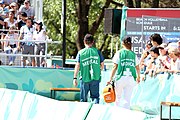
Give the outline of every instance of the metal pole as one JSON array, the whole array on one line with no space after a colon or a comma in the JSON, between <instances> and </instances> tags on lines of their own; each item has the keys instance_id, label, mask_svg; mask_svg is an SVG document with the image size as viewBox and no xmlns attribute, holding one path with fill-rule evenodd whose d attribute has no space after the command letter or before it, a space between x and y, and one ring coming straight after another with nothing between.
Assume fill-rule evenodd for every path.
<instances>
[{"instance_id":1,"label":"metal pole","mask_svg":"<svg viewBox=\"0 0 180 120\"><path fill-rule=\"evenodd\" d=\"M62 22L63 24L61 29L62 29L63 38L62 51L62 66L65 67L66 53L66 0L62 0Z\"/></svg>"},{"instance_id":2,"label":"metal pole","mask_svg":"<svg viewBox=\"0 0 180 120\"><path fill-rule=\"evenodd\" d=\"M113 34L111 37L111 51L110 56L112 59L113 55Z\"/></svg>"},{"instance_id":3,"label":"metal pole","mask_svg":"<svg viewBox=\"0 0 180 120\"><path fill-rule=\"evenodd\" d=\"M45 67L47 67L47 53L48 47L47 40L46 38L45 47L45 57L46 55L45 60ZM41 60L41 62L42 62L42 61Z\"/></svg>"}]
</instances>

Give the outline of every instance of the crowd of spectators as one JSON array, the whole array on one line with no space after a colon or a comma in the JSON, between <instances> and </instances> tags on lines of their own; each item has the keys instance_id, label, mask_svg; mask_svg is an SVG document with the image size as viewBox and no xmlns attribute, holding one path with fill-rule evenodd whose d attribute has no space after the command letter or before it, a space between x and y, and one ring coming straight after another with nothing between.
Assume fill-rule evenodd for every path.
<instances>
[{"instance_id":1,"label":"crowd of spectators","mask_svg":"<svg viewBox=\"0 0 180 120\"><path fill-rule=\"evenodd\" d=\"M141 57L140 62L140 66L144 74L144 75L148 74L152 77L156 75L157 74L166 73L164 72L173 73L180 73L180 39L178 42L168 43L163 43L163 40L160 34L154 33L154 34L150 36L150 40L147 42L146 47ZM144 77L143 78L144 80Z\"/></svg>"},{"instance_id":2,"label":"crowd of spectators","mask_svg":"<svg viewBox=\"0 0 180 120\"><path fill-rule=\"evenodd\" d=\"M5 41L1 41L1 51L7 54L15 54L19 52L23 54L37 55L41 55L40 54L41 51L44 56L45 52L45 42L43 42L46 38L45 39L46 35L44 28L43 30L43 25L42 21L35 20L35 13L34 9L31 5L29 0L1 0L0 3L0 30L1 40ZM45 62L43 57L41 57L41 61L39 57L30 57L31 59L29 65L34 67L36 66L40 67L45 65ZM10 56L7 56L9 65L14 65L15 59L16 57L12 55L8 55ZM22 66L26 66L28 57L23 55L22 60ZM24 40L21 43L20 40ZM33 40L38 40L37 42Z\"/></svg>"}]
</instances>

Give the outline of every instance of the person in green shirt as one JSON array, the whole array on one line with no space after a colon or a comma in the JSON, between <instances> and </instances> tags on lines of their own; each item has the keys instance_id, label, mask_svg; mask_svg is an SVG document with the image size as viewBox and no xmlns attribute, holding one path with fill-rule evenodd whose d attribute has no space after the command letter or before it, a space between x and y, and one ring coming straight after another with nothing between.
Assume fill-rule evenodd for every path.
<instances>
[{"instance_id":1,"label":"person in green shirt","mask_svg":"<svg viewBox=\"0 0 180 120\"><path fill-rule=\"evenodd\" d=\"M90 98L91 98L93 103L98 104L99 102L99 84L101 80L101 70L103 69L104 65L104 58L100 52L100 51L93 47L94 41L93 37L91 34L87 34L84 38L84 40L85 48L79 51L76 58L76 63L74 73L74 78L73 82L74 86L77 86L77 75L79 72L80 86L80 101L83 102L87 102L88 91L89 92L90 90Z\"/></svg>"},{"instance_id":2,"label":"person in green shirt","mask_svg":"<svg viewBox=\"0 0 180 120\"><path fill-rule=\"evenodd\" d=\"M131 38L129 37L127 37L123 39L122 44L123 48L117 52L114 56L112 60L114 64L113 67L110 77L110 79L107 83L112 82L113 78L114 79L115 85L115 89L116 99L115 104L116 106L120 106L125 108L130 109L130 100L134 86L136 85L136 81L138 84L140 81L140 74L139 61L135 53L131 50L132 46ZM124 91L124 98L126 102L123 106L121 106L122 100L121 102L122 94Z\"/></svg>"}]
</instances>

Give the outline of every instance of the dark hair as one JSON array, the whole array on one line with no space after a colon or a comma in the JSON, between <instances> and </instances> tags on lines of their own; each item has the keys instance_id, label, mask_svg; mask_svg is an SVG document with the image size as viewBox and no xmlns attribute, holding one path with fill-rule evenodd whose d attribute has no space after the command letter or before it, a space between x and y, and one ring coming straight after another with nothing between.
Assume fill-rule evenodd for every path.
<instances>
[{"instance_id":1,"label":"dark hair","mask_svg":"<svg viewBox=\"0 0 180 120\"><path fill-rule=\"evenodd\" d=\"M94 41L93 36L90 34L86 34L84 38L84 42L87 44L92 44Z\"/></svg>"},{"instance_id":2,"label":"dark hair","mask_svg":"<svg viewBox=\"0 0 180 120\"><path fill-rule=\"evenodd\" d=\"M15 11L9 11L9 13L13 13L11 14L15 15Z\"/></svg>"},{"instance_id":3,"label":"dark hair","mask_svg":"<svg viewBox=\"0 0 180 120\"><path fill-rule=\"evenodd\" d=\"M30 0L25 0L24 3L28 2L29 4L30 2Z\"/></svg>"},{"instance_id":4,"label":"dark hair","mask_svg":"<svg viewBox=\"0 0 180 120\"><path fill-rule=\"evenodd\" d=\"M32 21L31 17L28 17L24 20L28 21L26 20L30 20L33 25L33 19Z\"/></svg>"},{"instance_id":5,"label":"dark hair","mask_svg":"<svg viewBox=\"0 0 180 120\"><path fill-rule=\"evenodd\" d=\"M132 46L131 37L125 37L122 42L122 43L126 48L131 50Z\"/></svg>"},{"instance_id":6,"label":"dark hair","mask_svg":"<svg viewBox=\"0 0 180 120\"><path fill-rule=\"evenodd\" d=\"M151 35L150 38L151 41L157 42L158 45L161 45L163 42L163 40L161 36L160 35L160 34L155 33Z\"/></svg>"},{"instance_id":7,"label":"dark hair","mask_svg":"<svg viewBox=\"0 0 180 120\"><path fill-rule=\"evenodd\" d=\"M40 28L39 33L43 28L43 23L41 22L37 23L39 22L36 22L34 23L40 25Z\"/></svg>"},{"instance_id":8,"label":"dark hair","mask_svg":"<svg viewBox=\"0 0 180 120\"><path fill-rule=\"evenodd\" d=\"M148 40L146 44L147 46L148 44L151 48L153 46L150 40Z\"/></svg>"},{"instance_id":9,"label":"dark hair","mask_svg":"<svg viewBox=\"0 0 180 120\"><path fill-rule=\"evenodd\" d=\"M44 28L42 27L44 26L40 25L40 31L39 32Z\"/></svg>"},{"instance_id":10,"label":"dark hair","mask_svg":"<svg viewBox=\"0 0 180 120\"><path fill-rule=\"evenodd\" d=\"M20 14L24 17L27 17L27 14L24 12L23 12Z\"/></svg>"},{"instance_id":11,"label":"dark hair","mask_svg":"<svg viewBox=\"0 0 180 120\"><path fill-rule=\"evenodd\" d=\"M159 51L158 47L151 47L149 51L151 51L159 55L160 55L159 52Z\"/></svg>"}]
</instances>

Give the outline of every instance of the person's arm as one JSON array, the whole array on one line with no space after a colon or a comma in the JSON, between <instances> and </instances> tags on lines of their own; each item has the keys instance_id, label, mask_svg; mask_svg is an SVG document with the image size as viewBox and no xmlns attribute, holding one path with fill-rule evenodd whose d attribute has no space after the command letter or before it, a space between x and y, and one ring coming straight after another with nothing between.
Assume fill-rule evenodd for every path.
<instances>
[{"instance_id":1,"label":"person's arm","mask_svg":"<svg viewBox=\"0 0 180 120\"><path fill-rule=\"evenodd\" d=\"M16 28L18 28L18 24L17 20L15 24Z\"/></svg>"},{"instance_id":2,"label":"person's arm","mask_svg":"<svg viewBox=\"0 0 180 120\"><path fill-rule=\"evenodd\" d=\"M152 69L153 68L154 58L155 57L151 57L150 61L147 67L148 69Z\"/></svg>"},{"instance_id":3,"label":"person's arm","mask_svg":"<svg viewBox=\"0 0 180 120\"><path fill-rule=\"evenodd\" d=\"M118 67L118 64L114 63L113 68L111 72L110 78L109 82L112 82L114 76Z\"/></svg>"},{"instance_id":4,"label":"person's arm","mask_svg":"<svg viewBox=\"0 0 180 120\"><path fill-rule=\"evenodd\" d=\"M7 35L4 37L5 38L3 39L8 41L4 41L4 47L8 47L9 45L9 40L8 42L9 38Z\"/></svg>"},{"instance_id":5,"label":"person's arm","mask_svg":"<svg viewBox=\"0 0 180 120\"><path fill-rule=\"evenodd\" d=\"M101 70L105 69L104 68L104 62L101 62Z\"/></svg>"},{"instance_id":6,"label":"person's arm","mask_svg":"<svg viewBox=\"0 0 180 120\"><path fill-rule=\"evenodd\" d=\"M4 26L5 25L4 21L0 20L0 24Z\"/></svg>"},{"instance_id":7,"label":"person's arm","mask_svg":"<svg viewBox=\"0 0 180 120\"><path fill-rule=\"evenodd\" d=\"M5 29L8 29L8 25L7 21L4 21L4 25Z\"/></svg>"},{"instance_id":8,"label":"person's arm","mask_svg":"<svg viewBox=\"0 0 180 120\"><path fill-rule=\"evenodd\" d=\"M138 64L136 67L137 76L136 81L138 84L140 81L140 68Z\"/></svg>"},{"instance_id":9,"label":"person's arm","mask_svg":"<svg viewBox=\"0 0 180 120\"><path fill-rule=\"evenodd\" d=\"M18 40L21 40L23 37L23 35L20 31L20 36L19 34ZM16 43L18 44L17 47L18 51L20 48L20 42Z\"/></svg>"},{"instance_id":10,"label":"person's arm","mask_svg":"<svg viewBox=\"0 0 180 120\"><path fill-rule=\"evenodd\" d=\"M74 86L77 86L78 82L77 84L77 75L79 71L80 67L80 63L78 61L75 66L74 74L73 83Z\"/></svg>"},{"instance_id":11,"label":"person's arm","mask_svg":"<svg viewBox=\"0 0 180 120\"><path fill-rule=\"evenodd\" d=\"M114 64L113 65L113 69L112 69L109 82L112 82L114 76L118 67L118 63L120 59L119 53L120 55L119 51L117 52L116 53L113 58L112 60Z\"/></svg>"},{"instance_id":12,"label":"person's arm","mask_svg":"<svg viewBox=\"0 0 180 120\"><path fill-rule=\"evenodd\" d=\"M100 69L103 70L104 68L104 58L101 52L98 50L98 52L100 59Z\"/></svg>"}]
</instances>

